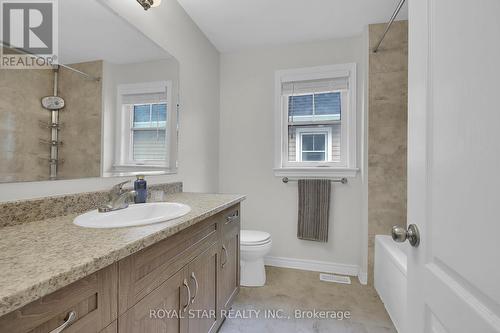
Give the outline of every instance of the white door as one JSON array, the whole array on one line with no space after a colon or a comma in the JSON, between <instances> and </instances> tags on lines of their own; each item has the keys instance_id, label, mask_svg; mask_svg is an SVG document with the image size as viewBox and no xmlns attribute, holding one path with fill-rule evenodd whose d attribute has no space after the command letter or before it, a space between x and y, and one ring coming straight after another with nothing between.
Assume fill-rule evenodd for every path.
<instances>
[{"instance_id":1,"label":"white door","mask_svg":"<svg viewBox=\"0 0 500 333\"><path fill-rule=\"evenodd\" d=\"M418 225L422 236L419 248L411 248L408 258L408 311L406 332L416 333L429 332L472 333L500 332L500 0L409 0L409 129L408 222Z\"/></svg>"}]
</instances>

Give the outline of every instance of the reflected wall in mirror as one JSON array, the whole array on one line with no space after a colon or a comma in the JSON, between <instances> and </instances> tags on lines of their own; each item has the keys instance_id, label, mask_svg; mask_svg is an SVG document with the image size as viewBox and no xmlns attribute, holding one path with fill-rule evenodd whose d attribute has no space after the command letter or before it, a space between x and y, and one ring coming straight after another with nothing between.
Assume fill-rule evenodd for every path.
<instances>
[{"instance_id":1,"label":"reflected wall in mirror","mask_svg":"<svg viewBox=\"0 0 500 333\"><path fill-rule=\"evenodd\" d=\"M47 69L0 69L0 182L36 181L139 174L160 174L176 172L178 128L177 124L179 68L177 60L97 0L65 0L59 2L59 63L66 65Z\"/></svg>"}]
</instances>

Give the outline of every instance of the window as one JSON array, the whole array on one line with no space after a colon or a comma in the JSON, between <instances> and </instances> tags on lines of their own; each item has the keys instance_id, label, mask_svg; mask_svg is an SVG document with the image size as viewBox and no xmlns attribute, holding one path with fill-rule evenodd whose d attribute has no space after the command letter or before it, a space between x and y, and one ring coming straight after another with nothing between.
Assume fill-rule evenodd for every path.
<instances>
[{"instance_id":1,"label":"window","mask_svg":"<svg viewBox=\"0 0 500 333\"><path fill-rule=\"evenodd\" d=\"M355 81L356 71L355 64L329 66L280 71L276 72L276 158L275 175L280 176L311 176L332 174L338 176L353 176L356 171L356 124Z\"/></svg>"},{"instance_id":2,"label":"window","mask_svg":"<svg viewBox=\"0 0 500 333\"><path fill-rule=\"evenodd\" d=\"M133 120L131 129L132 133L131 137L132 143L132 153L131 160L135 162L158 161L166 161L166 146L167 104L165 103L129 105L133 110Z\"/></svg>"},{"instance_id":3,"label":"window","mask_svg":"<svg viewBox=\"0 0 500 333\"><path fill-rule=\"evenodd\" d=\"M285 95L286 101L284 101L285 107L288 111L288 162L340 162L341 109L341 92L323 92L321 93L310 93ZM321 144L325 154L313 153L318 150ZM310 144L315 144L311 148Z\"/></svg>"},{"instance_id":4,"label":"window","mask_svg":"<svg viewBox=\"0 0 500 333\"><path fill-rule=\"evenodd\" d=\"M153 82L147 83L119 85L118 92L119 117L121 121L118 138L120 145L117 168L130 168L134 166L169 167L170 139L175 129L172 124L171 96L171 84L167 82Z\"/></svg>"},{"instance_id":5,"label":"window","mask_svg":"<svg viewBox=\"0 0 500 333\"><path fill-rule=\"evenodd\" d=\"M296 134L297 138L296 143L296 149L297 153L292 157L295 161L302 162L325 162L331 160L332 142L331 143L332 135L330 129L318 128L306 128L297 129Z\"/></svg>"}]
</instances>

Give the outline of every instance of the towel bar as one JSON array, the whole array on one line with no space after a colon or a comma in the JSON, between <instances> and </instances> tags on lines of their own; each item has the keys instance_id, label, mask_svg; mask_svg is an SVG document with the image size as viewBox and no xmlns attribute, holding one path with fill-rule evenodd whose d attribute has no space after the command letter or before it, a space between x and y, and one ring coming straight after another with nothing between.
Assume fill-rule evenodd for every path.
<instances>
[{"instance_id":1,"label":"towel bar","mask_svg":"<svg viewBox=\"0 0 500 333\"><path fill-rule=\"evenodd\" d=\"M331 182L338 183L346 184L348 183L348 179L344 177L345 178L336 179L332 179ZM282 180L284 184L288 183L294 180L290 180L288 177L284 177Z\"/></svg>"}]
</instances>

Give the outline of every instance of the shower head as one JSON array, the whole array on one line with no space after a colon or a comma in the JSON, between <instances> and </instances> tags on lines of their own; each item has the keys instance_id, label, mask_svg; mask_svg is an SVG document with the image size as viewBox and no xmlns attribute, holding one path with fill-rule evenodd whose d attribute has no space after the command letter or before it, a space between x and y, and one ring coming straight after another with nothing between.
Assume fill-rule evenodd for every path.
<instances>
[{"instance_id":1,"label":"shower head","mask_svg":"<svg viewBox=\"0 0 500 333\"><path fill-rule=\"evenodd\" d=\"M44 97L42 100L42 105L45 109L50 110L59 110L65 107L65 101L61 97L55 96L47 96L49 97Z\"/></svg>"}]
</instances>

